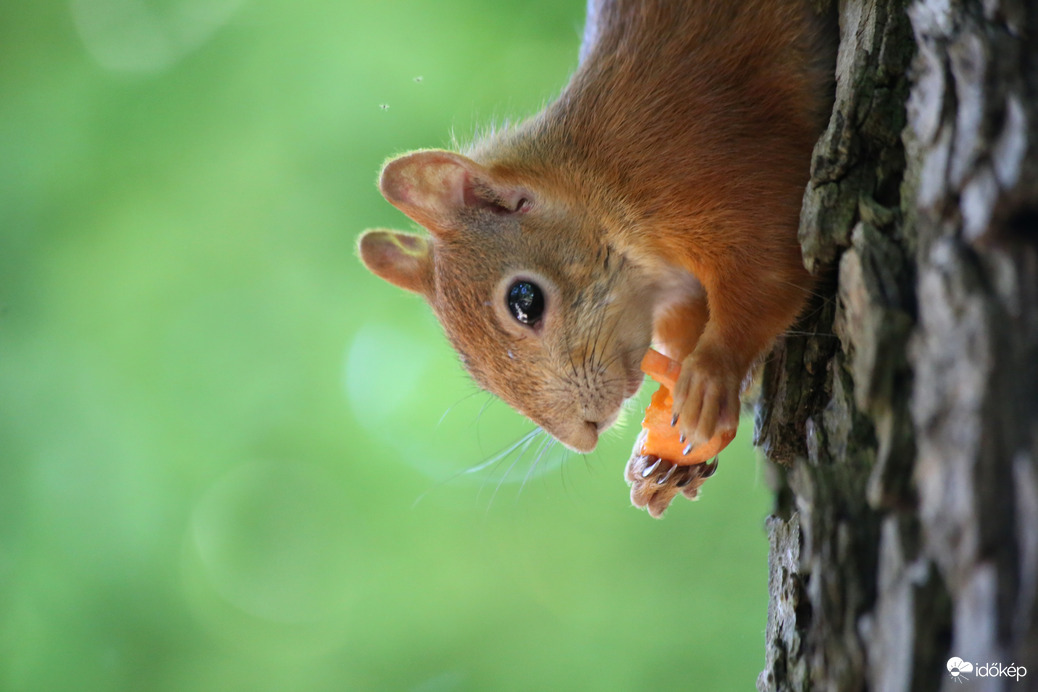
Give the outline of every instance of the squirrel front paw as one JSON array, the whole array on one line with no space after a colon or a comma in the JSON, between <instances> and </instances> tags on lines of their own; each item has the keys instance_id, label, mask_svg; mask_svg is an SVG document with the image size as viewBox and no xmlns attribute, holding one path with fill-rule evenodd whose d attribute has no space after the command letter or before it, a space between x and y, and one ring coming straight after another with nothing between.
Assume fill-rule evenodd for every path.
<instances>
[{"instance_id":1,"label":"squirrel front paw","mask_svg":"<svg viewBox=\"0 0 1038 692\"><path fill-rule=\"evenodd\" d=\"M691 500L697 499L700 487L716 470L718 461L689 465L676 465L655 455L641 453L647 431L643 430L635 444L632 454L625 468L625 478L631 489L631 503L639 508L645 508L652 517L660 518L671 502L679 493Z\"/></svg>"},{"instance_id":2,"label":"squirrel front paw","mask_svg":"<svg viewBox=\"0 0 1038 692\"><path fill-rule=\"evenodd\" d=\"M673 412L683 437L688 440L689 450L708 441L721 433L734 433L737 427L740 408L739 392L745 373L734 368L721 357L715 357L699 348L685 359L673 392Z\"/></svg>"}]
</instances>

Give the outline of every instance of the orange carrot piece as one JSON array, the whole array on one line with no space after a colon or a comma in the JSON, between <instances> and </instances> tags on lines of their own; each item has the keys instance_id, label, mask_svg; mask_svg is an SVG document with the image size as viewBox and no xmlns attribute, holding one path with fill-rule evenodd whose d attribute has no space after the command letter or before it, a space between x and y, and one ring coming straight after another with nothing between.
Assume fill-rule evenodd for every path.
<instances>
[{"instance_id":1,"label":"orange carrot piece","mask_svg":"<svg viewBox=\"0 0 1038 692\"><path fill-rule=\"evenodd\" d=\"M720 433L706 443L693 448L688 456L682 453L687 444L680 441L680 432L677 426L671 426L673 401L670 389L674 387L681 370L680 363L650 348L641 362L641 369L661 385L651 398L642 425L648 432L641 451L642 455L653 455L677 465L691 465L710 461L734 439L735 432Z\"/></svg>"},{"instance_id":2,"label":"orange carrot piece","mask_svg":"<svg viewBox=\"0 0 1038 692\"><path fill-rule=\"evenodd\" d=\"M672 391L681 372L681 363L655 350L650 347L643 358L640 368L653 379Z\"/></svg>"}]
</instances>

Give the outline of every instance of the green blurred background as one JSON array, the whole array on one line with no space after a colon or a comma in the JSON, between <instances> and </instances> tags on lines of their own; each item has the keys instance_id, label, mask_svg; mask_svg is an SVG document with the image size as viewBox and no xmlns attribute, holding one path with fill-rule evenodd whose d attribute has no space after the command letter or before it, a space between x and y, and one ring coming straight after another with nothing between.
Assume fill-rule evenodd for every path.
<instances>
[{"instance_id":1,"label":"green blurred background","mask_svg":"<svg viewBox=\"0 0 1038 692\"><path fill-rule=\"evenodd\" d=\"M762 664L766 601L766 541L762 527L770 499L748 441L749 420L698 504L678 501L661 523L630 507L622 472L640 418L637 411L586 458L539 445L467 474L533 427L470 385L422 302L366 274L354 256L355 236L366 227L412 225L378 196L374 181L383 158L410 148L444 146L498 120L530 114L559 90L575 63L584 8L579 0L526 2L432 1L69 0L0 6L0 690L414 690L651 689L750 690Z\"/></svg>"}]
</instances>

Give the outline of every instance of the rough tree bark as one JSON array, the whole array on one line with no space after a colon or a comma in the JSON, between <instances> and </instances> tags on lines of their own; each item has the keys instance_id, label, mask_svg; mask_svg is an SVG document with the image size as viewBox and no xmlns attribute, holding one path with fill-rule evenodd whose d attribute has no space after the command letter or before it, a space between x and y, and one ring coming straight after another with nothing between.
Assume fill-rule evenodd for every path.
<instances>
[{"instance_id":1,"label":"rough tree bark","mask_svg":"<svg viewBox=\"0 0 1038 692\"><path fill-rule=\"evenodd\" d=\"M829 129L817 146L800 229L806 261L822 278L813 310L777 350L766 369L756 437L776 465L777 504L769 523L771 572L766 664L757 685L764 690L1038 690L1038 150L1038 3L1029 0L841 0L837 99ZM981 676L976 668L955 680L945 666L953 655L975 664L1027 667L1024 678Z\"/></svg>"}]
</instances>

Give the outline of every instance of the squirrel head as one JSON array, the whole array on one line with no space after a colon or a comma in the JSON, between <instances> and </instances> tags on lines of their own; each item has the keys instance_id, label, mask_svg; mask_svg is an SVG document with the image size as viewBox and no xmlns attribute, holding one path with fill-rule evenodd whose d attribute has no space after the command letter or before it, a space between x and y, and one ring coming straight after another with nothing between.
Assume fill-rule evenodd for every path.
<instances>
[{"instance_id":1,"label":"squirrel head","mask_svg":"<svg viewBox=\"0 0 1038 692\"><path fill-rule=\"evenodd\" d=\"M636 392L642 380L639 363L652 338L652 307L649 284L636 266L607 243L602 221L578 201L551 196L548 184L505 164L485 166L453 152L431 150L412 153L388 162L381 175L380 188L387 200L429 231L429 237L385 230L368 230L359 240L359 256L372 272L395 285L423 296L428 301L467 370L480 386L496 395L573 450L586 453L595 447L599 434L616 420L624 400Z\"/></svg>"}]
</instances>

